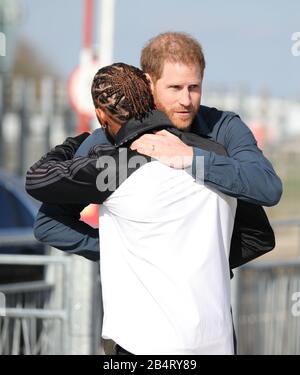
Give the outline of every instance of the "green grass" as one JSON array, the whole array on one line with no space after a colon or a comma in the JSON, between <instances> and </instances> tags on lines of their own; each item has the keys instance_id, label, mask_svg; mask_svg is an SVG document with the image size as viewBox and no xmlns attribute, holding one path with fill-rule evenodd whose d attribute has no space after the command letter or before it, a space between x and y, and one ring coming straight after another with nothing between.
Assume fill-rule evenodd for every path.
<instances>
[{"instance_id":1,"label":"green grass","mask_svg":"<svg viewBox=\"0 0 300 375\"><path fill-rule=\"evenodd\" d=\"M272 161L275 169L278 174L282 180L283 186L283 194L281 200L277 206L267 209L270 219L300 218L300 156L292 155L285 155L280 157L274 158Z\"/></svg>"}]
</instances>

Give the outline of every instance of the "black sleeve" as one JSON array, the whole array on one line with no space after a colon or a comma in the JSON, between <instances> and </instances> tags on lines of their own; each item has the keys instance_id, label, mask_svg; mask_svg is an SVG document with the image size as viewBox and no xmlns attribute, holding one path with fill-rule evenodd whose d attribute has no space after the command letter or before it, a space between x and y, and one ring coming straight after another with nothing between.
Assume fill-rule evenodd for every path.
<instances>
[{"instance_id":1,"label":"black sleeve","mask_svg":"<svg viewBox=\"0 0 300 375\"><path fill-rule=\"evenodd\" d=\"M104 202L116 189L121 183L143 164L151 159L131 150L122 148L117 149L111 145L97 146L96 153L94 148L92 153L93 157L99 156L97 159L88 157L79 157L69 160L66 158L74 156L68 151L69 145L67 141L52 150L31 167L27 173L26 178L26 189L29 194L37 200L47 203L51 203L66 204L70 203L87 205L91 203L100 204ZM134 156L138 156L141 162L134 163Z\"/></svg>"},{"instance_id":2,"label":"black sleeve","mask_svg":"<svg viewBox=\"0 0 300 375\"><path fill-rule=\"evenodd\" d=\"M272 250L275 246L275 238L274 233L263 207L250 203L239 200L238 199L234 228L232 236L229 260L230 264L230 268L236 268Z\"/></svg>"}]
</instances>

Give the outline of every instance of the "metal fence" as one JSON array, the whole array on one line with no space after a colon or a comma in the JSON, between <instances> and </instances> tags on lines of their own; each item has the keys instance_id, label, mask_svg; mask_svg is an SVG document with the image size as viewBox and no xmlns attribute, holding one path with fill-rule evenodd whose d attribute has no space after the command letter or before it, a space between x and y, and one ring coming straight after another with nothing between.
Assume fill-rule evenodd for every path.
<instances>
[{"instance_id":1,"label":"metal fence","mask_svg":"<svg viewBox=\"0 0 300 375\"><path fill-rule=\"evenodd\" d=\"M68 282L70 282L70 257L56 256L8 255L0 255L0 264L21 265L38 265L62 267L62 285L50 283L46 281L31 282L8 285L0 285L0 291L6 296L6 305L4 311L3 317L0 317L0 354L69 354L70 351L69 346L70 326L69 322L70 312L69 300L70 301Z\"/></svg>"},{"instance_id":2,"label":"metal fence","mask_svg":"<svg viewBox=\"0 0 300 375\"><path fill-rule=\"evenodd\" d=\"M300 354L300 308L298 313L296 307L297 300L296 298L300 290L300 259L284 262L272 262L249 265L239 271L238 294L237 328L238 334L238 354Z\"/></svg>"},{"instance_id":3,"label":"metal fence","mask_svg":"<svg viewBox=\"0 0 300 375\"><path fill-rule=\"evenodd\" d=\"M280 220L272 222L280 246L285 246L284 252L294 254L290 259L254 262L240 268L236 274L236 302L235 306L236 326L238 341L238 354L300 354L300 220L295 218L290 220ZM285 236L293 239L289 243L281 242L279 232L283 232Z\"/></svg>"},{"instance_id":4,"label":"metal fence","mask_svg":"<svg viewBox=\"0 0 300 375\"><path fill-rule=\"evenodd\" d=\"M0 255L0 264L27 265L43 265L52 270L52 277L46 276L45 280L28 283L0 286L0 290L6 297L5 316L0 317L0 354L103 354L100 340L101 332L102 314L100 301L101 295L98 266L79 257L55 255L43 256ZM255 262L245 266L235 273L236 297L234 305L235 324L238 340L238 354L300 354L300 257L295 257L287 261ZM300 227L300 219L274 223L275 229L285 227ZM298 237L297 248L300 241Z\"/></svg>"}]
</instances>

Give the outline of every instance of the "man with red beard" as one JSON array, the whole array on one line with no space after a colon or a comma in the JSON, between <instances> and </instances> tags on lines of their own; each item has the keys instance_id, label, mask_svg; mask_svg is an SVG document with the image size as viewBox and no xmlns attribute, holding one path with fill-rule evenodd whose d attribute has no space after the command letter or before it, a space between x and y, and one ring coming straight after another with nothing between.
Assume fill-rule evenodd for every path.
<instances>
[{"instance_id":1,"label":"man with red beard","mask_svg":"<svg viewBox=\"0 0 300 375\"><path fill-rule=\"evenodd\" d=\"M150 40L142 50L141 59L142 70L147 74L151 82L156 107L164 112L178 129L207 137L223 145L227 149L228 157L219 156L212 152L208 152L196 147L187 146L176 137L165 131L144 135L132 144L132 148L144 154L155 158L178 169L192 165L196 179L197 164L197 156L204 157L204 180L205 184L231 196L253 203L269 206L277 205L282 193L282 187L281 182L270 163L258 148L256 141L251 132L237 114L212 108L201 106L202 82L204 77L205 63L205 58L200 44L187 33L168 32L159 35Z\"/></svg>"}]
</instances>

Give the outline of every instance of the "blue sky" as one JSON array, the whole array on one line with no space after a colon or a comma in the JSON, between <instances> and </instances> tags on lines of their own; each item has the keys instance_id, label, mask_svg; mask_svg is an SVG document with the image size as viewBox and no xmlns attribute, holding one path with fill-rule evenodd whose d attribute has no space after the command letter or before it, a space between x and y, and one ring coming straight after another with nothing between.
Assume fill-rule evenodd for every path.
<instances>
[{"instance_id":1,"label":"blue sky","mask_svg":"<svg viewBox=\"0 0 300 375\"><path fill-rule=\"evenodd\" d=\"M202 43L206 55L207 65L205 76L205 85L218 84L230 88L235 88L241 83L246 84L254 94L266 88L275 96L300 98L300 57L292 56L291 49L293 42L291 38L292 34L300 30L300 0L254 0L250 1L228 0L116 0L116 11L114 47L114 61L122 61L139 66L140 50L147 40L161 32L171 30L185 31L193 35ZM20 0L23 5L23 16L20 27L20 36L30 41L40 52L66 78L77 64L81 44L83 0Z\"/></svg>"}]
</instances>

